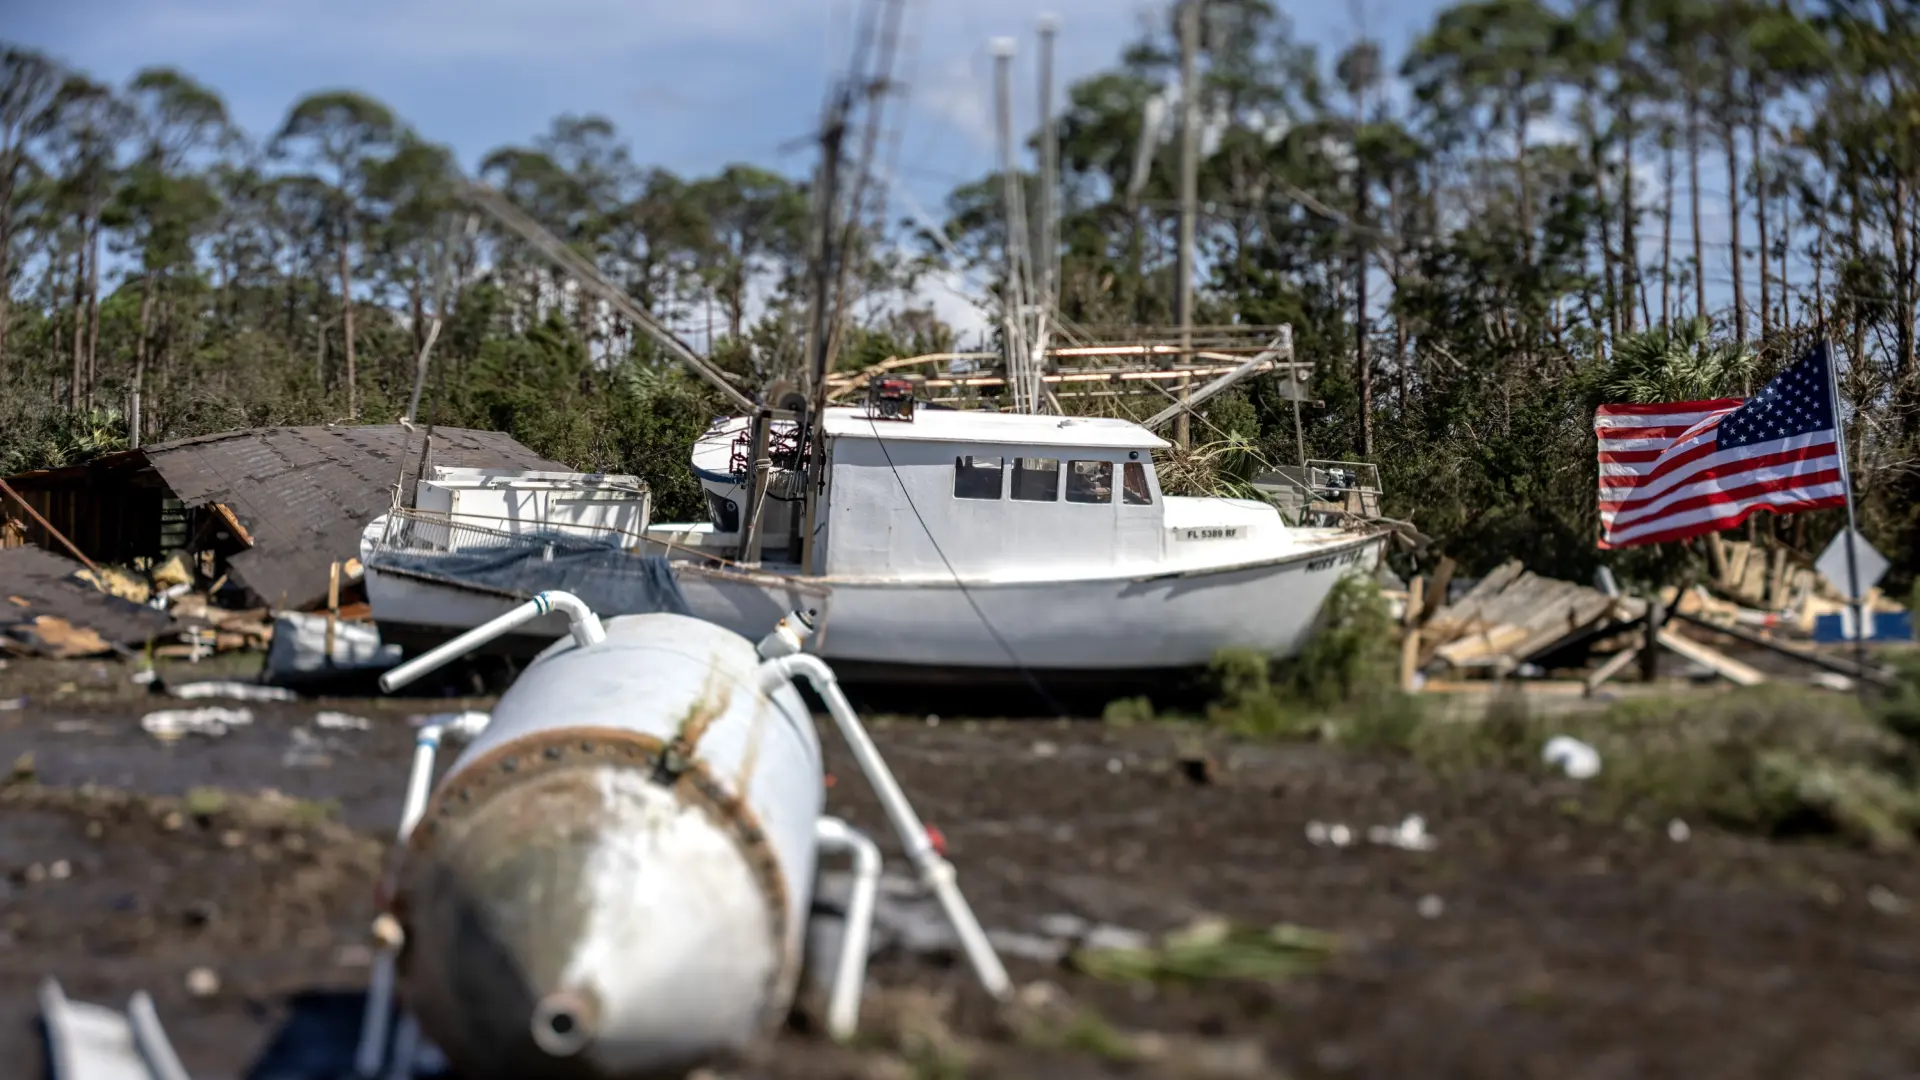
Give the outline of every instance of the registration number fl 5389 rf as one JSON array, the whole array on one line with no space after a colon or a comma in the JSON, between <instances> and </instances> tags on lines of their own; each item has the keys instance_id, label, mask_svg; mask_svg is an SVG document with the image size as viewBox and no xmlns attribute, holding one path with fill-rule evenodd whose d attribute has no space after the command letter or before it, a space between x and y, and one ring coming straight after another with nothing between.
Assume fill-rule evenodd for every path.
<instances>
[{"instance_id":1,"label":"registration number fl 5389 rf","mask_svg":"<svg viewBox=\"0 0 1920 1080\"><path fill-rule=\"evenodd\" d=\"M1181 531L1181 540L1188 541L1234 539L1241 535L1241 527L1202 527L1186 528Z\"/></svg>"}]
</instances>

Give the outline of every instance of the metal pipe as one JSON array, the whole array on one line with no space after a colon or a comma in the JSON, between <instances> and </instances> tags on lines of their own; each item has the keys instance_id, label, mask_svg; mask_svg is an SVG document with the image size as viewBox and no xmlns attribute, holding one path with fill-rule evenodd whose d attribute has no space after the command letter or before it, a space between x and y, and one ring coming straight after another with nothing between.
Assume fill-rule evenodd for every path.
<instances>
[{"instance_id":1,"label":"metal pipe","mask_svg":"<svg viewBox=\"0 0 1920 1080\"><path fill-rule=\"evenodd\" d=\"M918 817L842 691L831 668L817 656L801 653L767 660L760 667L763 689L769 692L796 677L804 677L826 703L830 714L873 788L923 882L934 892L985 990L998 999L1010 992L1009 976L957 886L954 868L935 849L927 829Z\"/></svg>"},{"instance_id":2,"label":"metal pipe","mask_svg":"<svg viewBox=\"0 0 1920 1080\"><path fill-rule=\"evenodd\" d=\"M431 791L434 764L443 734L470 739L486 728L490 714L468 710L447 723L426 725L419 729L400 822L396 832L396 847L403 847L423 814ZM370 1080L378 1074L392 1019L395 973L395 946L384 941L371 973L356 1058L356 1077ZM396 1056L404 1047L405 1037L396 1040Z\"/></svg>"},{"instance_id":3,"label":"metal pipe","mask_svg":"<svg viewBox=\"0 0 1920 1080\"><path fill-rule=\"evenodd\" d=\"M557 610L569 616L572 637L580 647L589 647L605 640L605 631L597 615L573 594L559 591L541 592L525 603L384 674L378 681L382 690L389 692L409 684L430 671L507 633L520 625Z\"/></svg>"},{"instance_id":4,"label":"metal pipe","mask_svg":"<svg viewBox=\"0 0 1920 1080\"><path fill-rule=\"evenodd\" d=\"M846 853L853 859L853 880L846 917L846 925L829 993L826 1027L832 1039L846 1041L856 1034L881 871L881 857L878 847L869 837L838 818L822 817L816 822L816 836L822 853Z\"/></svg>"}]
</instances>

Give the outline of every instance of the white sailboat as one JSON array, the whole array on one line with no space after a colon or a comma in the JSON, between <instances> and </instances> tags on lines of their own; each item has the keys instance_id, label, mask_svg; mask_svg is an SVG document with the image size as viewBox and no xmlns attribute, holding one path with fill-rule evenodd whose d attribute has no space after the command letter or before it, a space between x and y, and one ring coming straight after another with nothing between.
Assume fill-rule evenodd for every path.
<instances>
[{"instance_id":1,"label":"white sailboat","mask_svg":"<svg viewBox=\"0 0 1920 1080\"><path fill-rule=\"evenodd\" d=\"M817 610L816 650L852 675L917 682L948 676L1106 676L1203 666L1223 647L1249 647L1280 658L1295 654L1308 638L1329 591L1344 573L1376 569L1389 531L1380 527L1295 527L1265 501L1165 496L1151 455L1169 444L1140 425L1123 420L919 408L896 420L865 407L838 407L824 413L824 478L810 551L804 552L803 472L777 469L767 479L757 561L741 548L749 482L739 449L753 436L748 417L722 419L694 446L691 464L709 498L709 521L647 525L636 543L630 515L600 537L638 568L663 556L688 613L741 632L769 625L790 609ZM554 528L536 512L503 522L498 514L446 509L397 511L370 524L362 544L368 596L384 637L417 643L450 637L520 602L552 562ZM516 537L532 580L513 590L430 572L436 535L451 555L475 552L475 535L510 550ZM503 501L532 507L509 476L486 478ZM577 536L584 527L577 512L565 525ZM582 477L577 482L606 490L604 478ZM559 478L545 473L533 483L551 487Z\"/></svg>"}]
</instances>

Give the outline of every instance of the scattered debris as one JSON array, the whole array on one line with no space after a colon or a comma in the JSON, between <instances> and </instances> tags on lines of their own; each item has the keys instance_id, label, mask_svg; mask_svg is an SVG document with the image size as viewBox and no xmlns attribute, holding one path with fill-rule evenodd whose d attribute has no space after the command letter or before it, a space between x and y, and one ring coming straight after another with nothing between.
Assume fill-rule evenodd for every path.
<instances>
[{"instance_id":1,"label":"scattered debris","mask_svg":"<svg viewBox=\"0 0 1920 1080\"><path fill-rule=\"evenodd\" d=\"M1145 948L1086 948L1073 951L1068 960L1077 969L1096 978L1134 982L1189 981L1207 979L1275 980L1310 972L1323 965L1338 945L1333 936L1284 923L1266 928L1239 927L1223 919L1208 917L1163 937L1157 946Z\"/></svg>"},{"instance_id":2,"label":"scattered debris","mask_svg":"<svg viewBox=\"0 0 1920 1080\"><path fill-rule=\"evenodd\" d=\"M1590 779L1601 771L1601 758L1598 751L1591 745L1569 736L1561 735L1548 740L1542 750L1542 759L1545 764L1559 768L1569 777L1578 780Z\"/></svg>"},{"instance_id":3,"label":"scattered debris","mask_svg":"<svg viewBox=\"0 0 1920 1080\"><path fill-rule=\"evenodd\" d=\"M202 681L191 683L167 686L167 693L171 696L186 699L199 699L216 697L265 702L282 702L299 700L297 694L285 688L232 681Z\"/></svg>"},{"instance_id":4,"label":"scattered debris","mask_svg":"<svg viewBox=\"0 0 1920 1080\"><path fill-rule=\"evenodd\" d=\"M1905 914L1911 906L1904 900L1882 885L1872 885L1867 892L1867 899L1870 906L1883 914L1894 915Z\"/></svg>"},{"instance_id":5,"label":"scattered debris","mask_svg":"<svg viewBox=\"0 0 1920 1080\"><path fill-rule=\"evenodd\" d=\"M1308 823L1306 830L1307 840L1316 846L1348 847L1353 843L1353 831L1346 825L1337 823L1331 824L1316 820Z\"/></svg>"},{"instance_id":6,"label":"scattered debris","mask_svg":"<svg viewBox=\"0 0 1920 1080\"><path fill-rule=\"evenodd\" d=\"M1445 902L1441 897L1435 894L1424 894L1417 903L1416 911L1424 919L1436 919L1445 912Z\"/></svg>"},{"instance_id":7,"label":"scattered debris","mask_svg":"<svg viewBox=\"0 0 1920 1080\"><path fill-rule=\"evenodd\" d=\"M296 727L289 732L292 744L283 754L281 763L284 768L329 768L334 760L331 751L335 748L332 742L301 727Z\"/></svg>"},{"instance_id":8,"label":"scattered debris","mask_svg":"<svg viewBox=\"0 0 1920 1080\"><path fill-rule=\"evenodd\" d=\"M1519 560L1510 560L1475 584L1461 599L1436 609L1418 629L1421 647L1418 666L1422 668L1436 658L1457 669L1484 669L1496 674L1512 674L1520 665L1553 651L1567 641L1601 626L1645 617L1646 601L1609 595L1599 589L1543 577L1525 570Z\"/></svg>"},{"instance_id":9,"label":"scattered debris","mask_svg":"<svg viewBox=\"0 0 1920 1080\"><path fill-rule=\"evenodd\" d=\"M23 695L12 699L0 699L0 712L15 711L22 709L28 704L29 698Z\"/></svg>"},{"instance_id":10,"label":"scattered debris","mask_svg":"<svg viewBox=\"0 0 1920 1080\"><path fill-rule=\"evenodd\" d=\"M1409 851L1432 851L1437 843L1436 839L1426 832L1424 819L1421 815L1411 814L1406 817L1399 826L1373 826L1368 831L1369 841L1377 845L1390 846Z\"/></svg>"},{"instance_id":11,"label":"scattered debris","mask_svg":"<svg viewBox=\"0 0 1920 1080\"><path fill-rule=\"evenodd\" d=\"M322 711L315 716L314 723L323 730L371 730L371 723L367 718L335 711Z\"/></svg>"},{"instance_id":12,"label":"scattered debris","mask_svg":"<svg viewBox=\"0 0 1920 1080\"><path fill-rule=\"evenodd\" d=\"M217 994L220 988L219 976L209 967L196 967L189 971L185 979L185 985L189 993L195 997L204 998Z\"/></svg>"},{"instance_id":13,"label":"scattered debris","mask_svg":"<svg viewBox=\"0 0 1920 1080\"><path fill-rule=\"evenodd\" d=\"M60 555L30 546L0 550L0 581L6 582L6 604L0 604L0 651L65 659L108 654L118 645L138 645L166 633L172 623L166 615L96 588L81 578L91 573Z\"/></svg>"},{"instance_id":14,"label":"scattered debris","mask_svg":"<svg viewBox=\"0 0 1920 1080\"><path fill-rule=\"evenodd\" d=\"M146 714L141 720L141 728L163 741L173 741L190 734L196 734L212 737L225 736L232 728L251 724L253 719L251 711L245 708L229 709L215 706L189 710L162 710Z\"/></svg>"},{"instance_id":15,"label":"scattered debris","mask_svg":"<svg viewBox=\"0 0 1920 1080\"><path fill-rule=\"evenodd\" d=\"M283 612L275 619L263 677L267 683L284 686L310 682L342 674L359 673L372 674L398 666L403 656L399 645L382 645L376 626L369 623L333 622L332 651L328 653L329 619L326 615Z\"/></svg>"},{"instance_id":16,"label":"scattered debris","mask_svg":"<svg viewBox=\"0 0 1920 1080\"><path fill-rule=\"evenodd\" d=\"M1683 820L1675 818L1669 822L1667 832L1669 839L1675 843L1684 843L1690 839L1691 831L1687 823Z\"/></svg>"}]
</instances>

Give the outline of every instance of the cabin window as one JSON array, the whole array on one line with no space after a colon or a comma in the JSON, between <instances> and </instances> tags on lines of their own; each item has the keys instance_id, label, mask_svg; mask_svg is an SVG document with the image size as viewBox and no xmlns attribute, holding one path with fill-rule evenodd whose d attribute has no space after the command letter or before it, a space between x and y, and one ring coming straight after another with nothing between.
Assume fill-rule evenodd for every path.
<instances>
[{"instance_id":1,"label":"cabin window","mask_svg":"<svg viewBox=\"0 0 1920 1080\"><path fill-rule=\"evenodd\" d=\"M1124 502L1128 505L1150 505L1153 501L1144 463L1123 463L1122 486Z\"/></svg>"},{"instance_id":2,"label":"cabin window","mask_svg":"<svg viewBox=\"0 0 1920 1080\"><path fill-rule=\"evenodd\" d=\"M1059 459L1031 458L1016 458L1014 462L1012 486L1012 499L1026 501L1056 501L1059 497L1059 483L1060 463Z\"/></svg>"},{"instance_id":3,"label":"cabin window","mask_svg":"<svg viewBox=\"0 0 1920 1080\"><path fill-rule=\"evenodd\" d=\"M956 458L953 494L957 499L1000 500L1002 488L1003 459L999 457L980 457L962 456Z\"/></svg>"},{"instance_id":4,"label":"cabin window","mask_svg":"<svg viewBox=\"0 0 1920 1080\"><path fill-rule=\"evenodd\" d=\"M1099 504L1106 504L1112 502L1112 481L1113 463L1106 461L1071 461L1068 465L1066 488L1066 498L1068 502Z\"/></svg>"}]
</instances>

